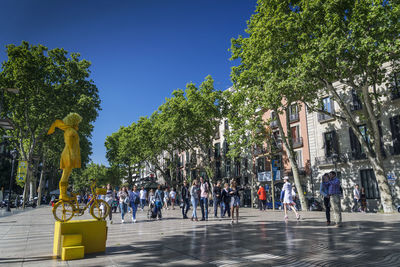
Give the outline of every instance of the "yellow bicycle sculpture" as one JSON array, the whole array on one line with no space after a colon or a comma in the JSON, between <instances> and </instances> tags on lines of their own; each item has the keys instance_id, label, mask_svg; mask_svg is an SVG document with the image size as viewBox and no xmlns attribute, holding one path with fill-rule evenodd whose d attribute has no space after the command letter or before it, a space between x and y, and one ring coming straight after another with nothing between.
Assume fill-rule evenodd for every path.
<instances>
[{"instance_id":1,"label":"yellow bicycle sculpture","mask_svg":"<svg viewBox=\"0 0 400 267\"><path fill-rule=\"evenodd\" d=\"M70 220L74 216L82 216L87 208L89 207L90 213L95 219L100 220L104 220L108 215L111 209L107 202L101 199L98 199L98 195L106 195L106 189L100 188L96 188L96 182L92 180L91 186L92 198L84 207L80 207L75 193L71 199L72 200L65 200L61 199L55 204L52 210L54 218L58 221L62 222L66 222Z\"/></svg>"}]
</instances>

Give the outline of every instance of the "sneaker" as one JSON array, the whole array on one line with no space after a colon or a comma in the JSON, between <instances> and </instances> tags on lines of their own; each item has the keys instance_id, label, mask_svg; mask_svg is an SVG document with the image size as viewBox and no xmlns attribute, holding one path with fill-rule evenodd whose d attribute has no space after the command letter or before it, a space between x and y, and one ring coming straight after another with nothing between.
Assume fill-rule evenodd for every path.
<instances>
[{"instance_id":1,"label":"sneaker","mask_svg":"<svg viewBox=\"0 0 400 267\"><path fill-rule=\"evenodd\" d=\"M195 219L192 217L191 220L192 221Z\"/></svg>"},{"instance_id":2,"label":"sneaker","mask_svg":"<svg viewBox=\"0 0 400 267\"><path fill-rule=\"evenodd\" d=\"M134 218L133 223L136 223L136 219L135 220Z\"/></svg>"},{"instance_id":3,"label":"sneaker","mask_svg":"<svg viewBox=\"0 0 400 267\"><path fill-rule=\"evenodd\" d=\"M329 226L330 224L329 220L328 222L327 220L326 225Z\"/></svg>"},{"instance_id":4,"label":"sneaker","mask_svg":"<svg viewBox=\"0 0 400 267\"><path fill-rule=\"evenodd\" d=\"M121 220L123 224L124 222L123 218L122 220Z\"/></svg>"},{"instance_id":5,"label":"sneaker","mask_svg":"<svg viewBox=\"0 0 400 267\"><path fill-rule=\"evenodd\" d=\"M205 218L202 218L201 221L205 221Z\"/></svg>"}]
</instances>

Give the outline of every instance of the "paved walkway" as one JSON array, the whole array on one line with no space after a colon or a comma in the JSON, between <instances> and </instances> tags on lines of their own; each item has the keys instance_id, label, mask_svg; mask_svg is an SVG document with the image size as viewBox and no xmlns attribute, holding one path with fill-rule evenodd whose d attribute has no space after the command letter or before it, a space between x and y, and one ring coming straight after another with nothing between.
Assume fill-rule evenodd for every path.
<instances>
[{"instance_id":1,"label":"paved walkway","mask_svg":"<svg viewBox=\"0 0 400 267\"><path fill-rule=\"evenodd\" d=\"M89 255L85 259L65 262L52 258L52 244L54 221L49 207L42 207L0 218L0 265L9 266L231 266L385 266L400 266L400 215L343 213L344 228L326 227L324 221L324 212L303 212L300 222L295 221L294 214L290 214L288 223L283 222L283 213L279 211L260 212L246 208L241 209L241 216L239 224L230 225L230 221L211 219L207 222L195 222L180 219L180 209L165 211L163 221L145 221L146 212L138 211L138 222L134 224L126 218L127 223L121 224L120 213L114 214L114 224L110 225L106 253Z\"/></svg>"}]
</instances>

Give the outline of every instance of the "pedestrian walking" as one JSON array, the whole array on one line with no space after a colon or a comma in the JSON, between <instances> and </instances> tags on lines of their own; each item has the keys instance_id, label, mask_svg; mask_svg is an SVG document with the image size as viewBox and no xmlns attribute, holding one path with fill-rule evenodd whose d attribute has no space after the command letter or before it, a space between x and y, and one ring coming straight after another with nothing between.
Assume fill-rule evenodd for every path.
<instances>
[{"instance_id":1,"label":"pedestrian walking","mask_svg":"<svg viewBox=\"0 0 400 267\"><path fill-rule=\"evenodd\" d=\"M107 184L107 189L105 197L105 201L109 204L110 207L112 207L114 199L115 199L114 191L112 189L110 184ZM112 218L112 210L110 210L109 213L109 219L111 224L113 223Z\"/></svg>"},{"instance_id":2,"label":"pedestrian walking","mask_svg":"<svg viewBox=\"0 0 400 267\"><path fill-rule=\"evenodd\" d=\"M151 203L155 203L155 194L153 189L151 189L148 196L148 204L150 209Z\"/></svg>"},{"instance_id":3,"label":"pedestrian walking","mask_svg":"<svg viewBox=\"0 0 400 267\"><path fill-rule=\"evenodd\" d=\"M365 188L363 187L362 186L360 194L361 206L361 210L362 212L366 212L367 210L367 204L366 197Z\"/></svg>"},{"instance_id":4,"label":"pedestrian walking","mask_svg":"<svg viewBox=\"0 0 400 267\"><path fill-rule=\"evenodd\" d=\"M121 222L124 223L124 218L126 212L127 214L127 209L129 202L129 195L128 191L126 187L122 187L120 191L118 192L119 204L121 212Z\"/></svg>"},{"instance_id":5,"label":"pedestrian walking","mask_svg":"<svg viewBox=\"0 0 400 267\"><path fill-rule=\"evenodd\" d=\"M229 193L231 196L231 203L230 203L232 219L231 217L231 224L233 224L235 211L236 209L236 223L238 223L239 213L240 200L239 189L237 185L236 181L232 181L231 185L231 189Z\"/></svg>"},{"instance_id":6,"label":"pedestrian walking","mask_svg":"<svg viewBox=\"0 0 400 267\"><path fill-rule=\"evenodd\" d=\"M329 187L329 174L327 173L325 173L322 178L322 181L320 185L320 192L323 197L324 205L325 207L326 223L329 226L331 222L330 217L330 210L331 206L330 206Z\"/></svg>"},{"instance_id":7,"label":"pedestrian walking","mask_svg":"<svg viewBox=\"0 0 400 267\"><path fill-rule=\"evenodd\" d=\"M132 190L129 194L129 198L130 204L132 211L132 222L135 223L136 223L136 214L138 206L140 203L140 193L137 189L137 185L133 186Z\"/></svg>"},{"instance_id":8,"label":"pedestrian walking","mask_svg":"<svg viewBox=\"0 0 400 267\"><path fill-rule=\"evenodd\" d=\"M188 181L184 181L184 183L181 190L182 204L182 213L183 219L187 219L187 213L189 209L190 205L190 195L189 188L187 182Z\"/></svg>"},{"instance_id":9,"label":"pedestrian walking","mask_svg":"<svg viewBox=\"0 0 400 267\"><path fill-rule=\"evenodd\" d=\"M140 204L142 212L144 210L144 206L146 205L147 196L147 192L144 187L141 187L141 189L139 193L140 195Z\"/></svg>"},{"instance_id":10,"label":"pedestrian walking","mask_svg":"<svg viewBox=\"0 0 400 267\"><path fill-rule=\"evenodd\" d=\"M227 183L224 184L224 189L223 189L221 194L222 196L222 201L224 208L224 209L223 213L221 217L224 218L226 213L228 213L228 217L231 217L230 207L231 197L230 193L231 189L229 188L229 184Z\"/></svg>"},{"instance_id":11,"label":"pedestrian walking","mask_svg":"<svg viewBox=\"0 0 400 267\"><path fill-rule=\"evenodd\" d=\"M218 207L219 205L220 209L220 215L222 218L223 212L223 206L221 202L222 200L222 194L221 181L217 181L217 183L214 187L213 192L213 199L214 213L214 217L217 218L218 218L218 213L217 215Z\"/></svg>"},{"instance_id":12,"label":"pedestrian walking","mask_svg":"<svg viewBox=\"0 0 400 267\"><path fill-rule=\"evenodd\" d=\"M359 186L360 185L356 184L353 190L353 204L352 211L355 212L359 211L359 206L361 197L360 195Z\"/></svg>"},{"instance_id":13,"label":"pedestrian walking","mask_svg":"<svg viewBox=\"0 0 400 267\"><path fill-rule=\"evenodd\" d=\"M166 210L170 208L168 206L169 198L169 193L168 188L165 188L164 193L164 207Z\"/></svg>"},{"instance_id":14,"label":"pedestrian walking","mask_svg":"<svg viewBox=\"0 0 400 267\"><path fill-rule=\"evenodd\" d=\"M260 211L262 210L266 210L266 192L263 186L261 185L260 185L257 193L259 201L259 207Z\"/></svg>"},{"instance_id":15,"label":"pedestrian walking","mask_svg":"<svg viewBox=\"0 0 400 267\"><path fill-rule=\"evenodd\" d=\"M200 205L202 214L202 218L201 221L208 220L208 200L209 186L207 182L206 181L205 182L203 177L200 177Z\"/></svg>"},{"instance_id":16,"label":"pedestrian walking","mask_svg":"<svg viewBox=\"0 0 400 267\"><path fill-rule=\"evenodd\" d=\"M192 183L192 185L190 189L190 193L193 210L191 220L194 221L192 220L198 221L197 212L197 208L199 200L199 188L197 184L197 180L195 178Z\"/></svg>"},{"instance_id":17,"label":"pedestrian walking","mask_svg":"<svg viewBox=\"0 0 400 267\"><path fill-rule=\"evenodd\" d=\"M174 188L172 188L169 194L170 200L171 202L172 210L175 210L176 193L176 192Z\"/></svg>"},{"instance_id":18,"label":"pedestrian walking","mask_svg":"<svg viewBox=\"0 0 400 267\"><path fill-rule=\"evenodd\" d=\"M337 177L335 171L331 171L329 174L330 177L329 186L330 205L331 205L335 222L335 226L337 227L341 227L342 225L341 205L341 201L340 198L342 193L341 190L341 185L340 181Z\"/></svg>"},{"instance_id":19,"label":"pedestrian walking","mask_svg":"<svg viewBox=\"0 0 400 267\"><path fill-rule=\"evenodd\" d=\"M163 193L161 189L161 185L158 185L157 189L154 195L155 202L155 206L158 220L161 220L162 218L163 197Z\"/></svg>"},{"instance_id":20,"label":"pedestrian walking","mask_svg":"<svg viewBox=\"0 0 400 267\"><path fill-rule=\"evenodd\" d=\"M286 175L283 180L284 180L284 184L282 188L283 194L283 201L285 216L284 218L286 222L288 220L288 216L287 212L289 208L293 210L294 211L296 215L296 219L299 220L300 218L300 214L297 212L294 201L293 202L292 191L292 186L290 182L289 183L289 179Z\"/></svg>"}]
</instances>

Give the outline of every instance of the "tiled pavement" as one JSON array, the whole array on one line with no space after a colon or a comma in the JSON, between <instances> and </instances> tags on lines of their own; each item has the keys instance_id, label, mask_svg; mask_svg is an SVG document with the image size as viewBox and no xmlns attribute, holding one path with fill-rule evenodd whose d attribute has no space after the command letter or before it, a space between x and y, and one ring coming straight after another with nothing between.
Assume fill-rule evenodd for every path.
<instances>
[{"instance_id":1,"label":"tiled pavement","mask_svg":"<svg viewBox=\"0 0 400 267\"><path fill-rule=\"evenodd\" d=\"M230 220L215 220L211 218L208 222L193 222L181 219L179 209L165 211L163 221L145 221L146 212L138 211L138 222L121 224L120 214L114 214L114 223L109 227L106 253L88 255L85 259L65 262L52 258L52 244L54 221L49 207L43 207L11 215L0 217L0 265L5 266L342 266L400 266L400 215L343 213L344 228L326 227L324 221L324 212L303 212L301 221L296 222L292 213L288 223L283 222L283 212L261 211L242 208L239 224L230 225Z\"/></svg>"}]
</instances>

